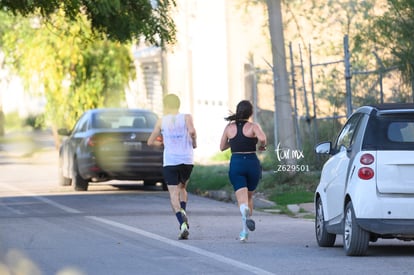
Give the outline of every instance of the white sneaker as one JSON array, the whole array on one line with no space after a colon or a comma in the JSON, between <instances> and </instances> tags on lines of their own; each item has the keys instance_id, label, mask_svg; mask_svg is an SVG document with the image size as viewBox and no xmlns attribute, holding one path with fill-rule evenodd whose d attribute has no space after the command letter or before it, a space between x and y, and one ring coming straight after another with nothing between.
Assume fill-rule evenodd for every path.
<instances>
[{"instance_id":1,"label":"white sneaker","mask_svg":"<svg viewBox=\"0 0 414 275\"><path fill-rule=\"evenodd\" d=\"M248 239L248 232L247 232L241 231L243 232L240 232L239 238L241 242L246 242Z\"/></svg>"},{"instance_id":2,"label":"white sneaker","mask_svg":"<svg viewBox=\"0 0 414 275\"><path fill-rule=\"evenodd\" d=\"M187 225L187 229L189 229L189 224L187 215L185 210L181 208L180 211L183 219L183 223L184 221Z\"/></svg>"},{"instance_id":3,"label":"white sneaker","mask_svg":"<svg viewBox=\"0 0 414 275\"><path fill-rule=\"evenodd\" d=\"M180 231L180 235L179 233L178 239L182 240L184 239L188 239L189 234L188 227L186 222L184 222L181 226Z\"/></svg>"}]
</instances>

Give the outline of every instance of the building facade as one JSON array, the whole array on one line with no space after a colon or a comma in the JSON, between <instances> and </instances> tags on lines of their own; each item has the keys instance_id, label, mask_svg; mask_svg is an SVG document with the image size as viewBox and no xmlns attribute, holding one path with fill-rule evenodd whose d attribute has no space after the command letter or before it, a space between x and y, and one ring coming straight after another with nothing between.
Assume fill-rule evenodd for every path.
<instances>
[{"instance_id":1,"label":"building facade","mask_svg":"<svg viewBox=\"0 0 414 275\"><path fill-rule=\"evenodd\" d=\"M222 132L226 124L224 118L234 111L238 102L243 99L248 99L257 104L256 67L267 67L266 62L271 60L269 40L266 27L267 15L263 5L250 5L249 1L231 0L176 0L177 5L173 14L177 30L177 43L163 50L152 47L138 46L134 49L137 72L136 91L130 94L135 94L135 105L140 104L149 107L158 113L162 113L162 98L164 94L174 93L180 96L182 103L181 112L192 113L198 134L199 145L195 155L200 159L211 156L219 152L219 143ZM252 64L253 60L261 61L256 64Z\"/></svg>"}]
</instances>

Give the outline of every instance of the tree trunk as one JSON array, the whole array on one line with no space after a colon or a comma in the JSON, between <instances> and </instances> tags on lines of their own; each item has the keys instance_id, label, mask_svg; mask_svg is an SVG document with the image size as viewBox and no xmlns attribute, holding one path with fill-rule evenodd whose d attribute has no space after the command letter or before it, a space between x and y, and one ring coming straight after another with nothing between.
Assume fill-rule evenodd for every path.
<instances>
[{"instance_id":1,"label":"tree trunk","mask_svg":"<svg viewBox=\"0 0 414 275\"><path fill-rule=\"evenodd\" d=\"M275 145L277 157L281 163L290 164L297 164L297 156L291 152L296 152L294 125L291 102L291 98L288 81L288 74L286 64L286 57L284 40L282 15L281 8L281 0L267 0L268 13L269 17L269 24L273 61L273 82L274 86L275 122Z\"/></svg>"},{"instance_id":2,"label":"tree trunk","mask_svg":"<svg viewBox=\"0 0 414 275\"><path fill-rule=\"evenodd\" d=\"M4 136L5 134L5 116L1 105L0 108L0 136Z\"/></svg>"}]
</instances>

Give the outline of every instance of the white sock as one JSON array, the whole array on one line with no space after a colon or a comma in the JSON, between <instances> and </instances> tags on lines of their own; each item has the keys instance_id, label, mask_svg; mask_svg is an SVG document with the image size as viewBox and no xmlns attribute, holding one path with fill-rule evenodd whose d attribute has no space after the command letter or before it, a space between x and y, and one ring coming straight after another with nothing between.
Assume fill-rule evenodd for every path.
<instances>
[{"instance_id":1,"label":"white sock","mask_svg":"<svg viewBox=\"0 0 414 275\"><path fill-rule=\"evenodd\" d=\"M247 210L248 210L248 206L245 204L241 204L240 206L240 210L242 217L242 221L243 231L246 232L247 232L246 219L248 218L246 214Z\"/></svg>"}]
</instances>

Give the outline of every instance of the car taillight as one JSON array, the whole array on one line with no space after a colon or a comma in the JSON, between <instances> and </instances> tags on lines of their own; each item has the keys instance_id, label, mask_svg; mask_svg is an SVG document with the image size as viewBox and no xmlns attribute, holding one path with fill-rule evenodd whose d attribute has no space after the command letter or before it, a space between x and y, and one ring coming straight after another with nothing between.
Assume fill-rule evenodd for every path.
<instances>
[{"instance_id":1,"label":"car taillight","mask_svg":"<svg viewBox=\"0 0 414 275\"><path fill-rule=\"evenodd\" d=\"M364 180L368 180L374 177L374 172L372 168L368 167L362 167L358 170L358 174L359 178L363 179Z\"/></svg>"},{"instance_id":2,"label":"car taillight","mask_svg":"<svg viewBox=\"0 0 414 275\"><path fill-rule=\"evenodd\" d=\"M360 163L364 165L369 165L373 163L374 161L374 156L370 154L363 154L360 159Z\"/></svg>"},{"instance_id":3,"label":"car taillight","mask_svg":"<svg viewBox=\"0 0 414 275\"><path fill-rule=\"evenodd\" d=\"M374 170L370 167L362 166L364 167L359 168L358 173L358 177L364 180L368 180L373 178L374 176ZM360 158L360 163L363 165L369 165L373 163L374 163L374 156L371 154L363 154Z\"/></svg>"},{"instance_id":4,"label":"car taillight","mask_svg":"<svg viewBox=\"0 0 414 275\"><path fill-rule=\"evenodd\" d=\"M99 145L101 146L107 143L115 142L113 141L116 140L112 137L94 136L92 136L87 139L87 145L91 147L94 147Z\"/></svg>"},{"instance_id":5,"label":"car taillight","mask_svg":"<svg viewBox=\"0 0 414 275\"><path fill-rule=\"evenodd\" d=\"M88 146L92 147L96 146L98 142L97 143L97 138L93 136L92 136L88 138L87 143Z\"/></svg>"}]
</instances>

